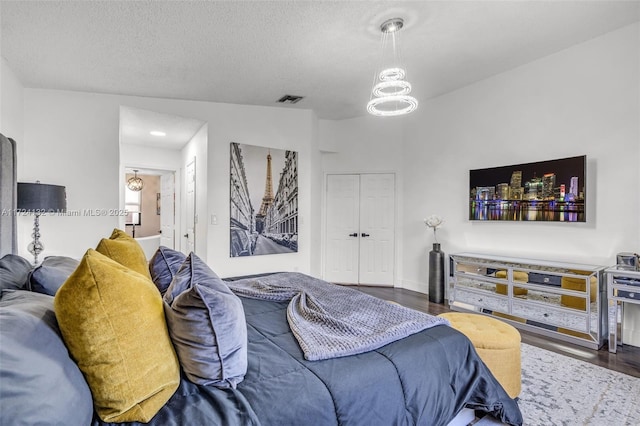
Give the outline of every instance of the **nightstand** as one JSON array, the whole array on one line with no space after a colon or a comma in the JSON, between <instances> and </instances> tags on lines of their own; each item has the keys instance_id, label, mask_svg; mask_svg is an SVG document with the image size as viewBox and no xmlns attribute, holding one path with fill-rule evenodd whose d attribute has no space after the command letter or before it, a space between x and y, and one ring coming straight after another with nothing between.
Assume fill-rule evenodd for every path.
<instances>
[{"instance_id":1,"label":"nightstand","mask_svg":"<svg viewBox=\"0 0 640 426\"><path fill-rule=\"evenodd\" d=\"M631 270L627 269L623 266L616 266L605 269L607 285L608 303L609 352L616 353L618 345L622 346L622 340L618 341L618 318L620 318L622 327L622 311L625 303L640 304L640 271Z\"/></svg>"}]
</instances>

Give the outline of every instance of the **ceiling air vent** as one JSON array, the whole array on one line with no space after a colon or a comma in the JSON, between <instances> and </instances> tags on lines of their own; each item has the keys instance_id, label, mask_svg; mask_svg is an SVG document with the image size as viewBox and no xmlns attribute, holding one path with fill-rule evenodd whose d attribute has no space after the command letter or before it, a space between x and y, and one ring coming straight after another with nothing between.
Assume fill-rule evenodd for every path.
<instances>
[{"instance_id":1,"label":"ceiling air vent","mask_svg":"<svg viewBox=\"0 0 640 426\"><path fill-rule=\"evenodd\" d=\"M289 104L294 104L298 102L302 99L303 99L303 96L289 95L285 95L276 102L280 103Z\"/></svg>"}]
</instances>

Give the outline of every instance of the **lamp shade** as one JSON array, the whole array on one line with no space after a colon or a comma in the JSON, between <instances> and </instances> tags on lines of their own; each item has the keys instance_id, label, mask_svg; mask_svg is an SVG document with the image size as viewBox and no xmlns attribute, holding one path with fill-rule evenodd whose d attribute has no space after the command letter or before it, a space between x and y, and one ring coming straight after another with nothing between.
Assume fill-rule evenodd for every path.
<instances>
[{"instance_id":1,"label":"lamp shade","mask_svg":"<svg viewBox=\"0 0 640 426\"><path fill-rule=\"evenodd\" d=\"M66 190L64 186L36 183L25 183L17 182L17 209L21 211L41 213L48 212L66 212Z\"/></svg>"}]
</instances>

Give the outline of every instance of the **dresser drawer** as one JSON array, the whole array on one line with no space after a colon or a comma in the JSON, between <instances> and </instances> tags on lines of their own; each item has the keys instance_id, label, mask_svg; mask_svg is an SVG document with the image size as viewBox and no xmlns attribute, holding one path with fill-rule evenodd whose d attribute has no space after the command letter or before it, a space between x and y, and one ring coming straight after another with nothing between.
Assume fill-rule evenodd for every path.
<instances>
[{"instance_id":1,"label":"dresser drawer","mask_svg":"<svg viewBox=\"0 0 640 426\"><path fill-rule=\"evenodd\" d=\"M614 295L619 299L627 299L625 300L640 302L640 289L639 287L638 291L630 291L614 289Z\"/></svg>"},{"instance_id":2,"label":"dresser drawer","mask_svg":"<svg viewBox=\"0 0 640 426\"><path fill-rule=\"evenodd\" d=\"M617 284L621 284L625 285L636 286L640 288L640 279L631 278L614 276L613 281L614 285Z\"/></svg>"},{"instance_id":3,"label":"dresser drawer","mask_svg":"<svg viewBox=\"0 0 640 426\"><path fill-rule=\"evenodd\" d=\"M562 276L557 275L540 273L530 272L528 275L528 280L532 283L548 285L557 286L561 285Z\"/></svg>"}]
</instances>

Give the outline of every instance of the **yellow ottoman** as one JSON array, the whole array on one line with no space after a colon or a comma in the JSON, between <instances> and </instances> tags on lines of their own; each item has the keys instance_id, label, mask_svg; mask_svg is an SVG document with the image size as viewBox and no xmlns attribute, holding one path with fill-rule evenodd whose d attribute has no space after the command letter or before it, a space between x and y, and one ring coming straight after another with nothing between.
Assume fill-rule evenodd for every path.
<instances>
[{"instance_id":1,"label":"yellow ottoman","mask_svg":"<svg viewBox=\"0 0 640 426\"><path fill-rule=\"evenodd\" d=\"M513 326L501 321L484 315L467 313L450 312L438 315L449 320L452 327L466 335L470 340L482 360L505 390L510 397L515 398L521 393L521 369L520 334Z\"/></svg>"}]
</instances>

